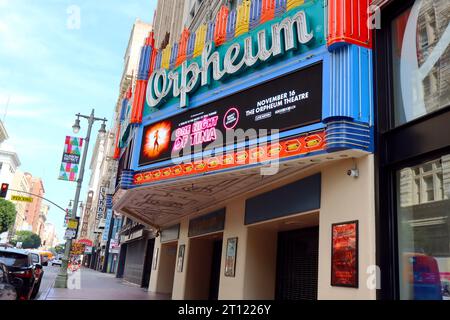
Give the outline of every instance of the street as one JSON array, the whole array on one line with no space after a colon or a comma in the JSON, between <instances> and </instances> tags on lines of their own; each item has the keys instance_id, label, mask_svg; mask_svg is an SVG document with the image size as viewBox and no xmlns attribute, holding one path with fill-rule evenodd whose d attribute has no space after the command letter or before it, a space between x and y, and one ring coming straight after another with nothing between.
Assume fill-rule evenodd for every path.
<instances>
[{"instance_id":1,"label":"street","mask_svg":"<svg viewBox=\"0 0 450 320\"><path fill-rule=\"evenodd\" d=\"M42 280L40 291L35 300L166 300L170 298L165 295L150 293L144 289L132 284L125 282L121 279L117 279L113 274L107 274L85 268L79 270L76 276L80 276L80 281L73 281L74 285L67 289L58 289L52 287L61 267L56 266L48 266L44 268L44 277Z\"/></svg>"}]
</instances>

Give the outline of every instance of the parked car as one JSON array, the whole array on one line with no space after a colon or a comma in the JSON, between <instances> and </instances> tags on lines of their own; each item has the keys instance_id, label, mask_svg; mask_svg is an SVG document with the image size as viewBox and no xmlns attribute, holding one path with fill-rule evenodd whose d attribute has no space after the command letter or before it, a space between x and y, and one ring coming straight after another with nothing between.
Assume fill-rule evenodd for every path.
<instances>
[{"instance_id":1,"label":"parked car","mask_svg":"<svg viewBox=\"0 0 450 320\"><path fill-rule=\"evenodd\" d=\"M18 279L15 281L12 280L9 274L7 267L2 263L0 263L0 300L15 300L18 298L17 291L16 287L17 286L22 285L22 281ZM15 287L13 283L14 282L15 282L16 286Z\"/></svg>"},{"instance_id":2,"label":"parked car","mask_svg":"<svg viewBox=\"0 0 450 320\"><path fill-rule=\"evenodd\" d=\"M44 265L42 261L42 257L39 253L35 252L30 252L31 257L33 265L39 265L43 266ZM40 278L43 276L44 270L41 268L37 268L36 273L37 271L38 278Z\"/></svg>"},{"instance_id":3,"label":"parked car","mask_svg":"<svg viewBox=\"0 0 450 320\"><path fill-rule=\"evenodd\" d=\"M27 300L34 299L38 294L43 274L42 265L38 263L33 263L33 258L31 254L25 250L12 248L0 248L0 263L3 263L7 269L14 286L16 288L19 300Z\"/></svg>"},{"instance_id":4,"label":"parked car","mask_svg":"<svg viewBox=\"0 0 450 320\"><path fill-rule=\"evenodd\" d=\"M61 266L62 264L62 260L60 258L56 258L52 260L51 263L52 266L56 265Z\"/></svg>"},{"instance_id":5,"label":"parked car","mask_svg":"<svg viewBox=\"0 0 450 320\"><path fill-rule=\"evenodd\" d=\"M36 251L40 254L43 267L44 266L48 266L48 262L52 259L53 259L53 253L49 251L43 250L38 250L40 251Z\"/></svg>"},{"instance_id":6,"label":"parked car","mask_svg":"<svg viewBox=\"0 0 450 320\"><path fill-rule=\"evenodd\" d=\"M410 297L416 300L442 300L442 287L440 279L440 273L438 264L435 258L422 253L412 252L406 252L404 255L404 266L405 270L404 275L404 279L405 283L409 283L410 289Z\"/></svg>"}]
</instances>

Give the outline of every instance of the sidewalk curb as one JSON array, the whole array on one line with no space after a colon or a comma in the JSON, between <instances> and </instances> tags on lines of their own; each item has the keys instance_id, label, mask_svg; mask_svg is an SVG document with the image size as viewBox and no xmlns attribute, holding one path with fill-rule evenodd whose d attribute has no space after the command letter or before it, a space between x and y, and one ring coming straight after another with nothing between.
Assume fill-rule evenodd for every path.
<instances>
[{"instance_id":1,"label":"sidewalk curb","mask_svg":"<svg viewBox=\"0 0 450 320\"><path fill-rule=\"evenodd\" d=\"M38 300L47 300L47 298L50 292L54 287L56 280L56 278L55 278L52 283L45 292L41 294Z\"/></svg>"}]
</instances>

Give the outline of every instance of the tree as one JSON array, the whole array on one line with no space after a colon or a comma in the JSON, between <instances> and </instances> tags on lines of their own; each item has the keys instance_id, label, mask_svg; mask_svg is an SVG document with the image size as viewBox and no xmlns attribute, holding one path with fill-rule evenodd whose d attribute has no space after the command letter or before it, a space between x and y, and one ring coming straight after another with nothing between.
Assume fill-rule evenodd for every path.
<instances>
[{"instance_id":1,"label":"tree","mask_svg":"<svg viewBox=\"0 0 450 320\"><path fill-rule=\"evenodd\" d=\"M51 249L57 254L63 254L65 250L65 245L58 245L53 248Z\"/></svg>"},{"instance_id":2,"label":"tree","mask_svg":"<svg viewBox=\"0 0 450 320\"><path fill-rule=\"evenodd\" d=\"M22 242L22 248L25 249L35 249L39 248L41 244L41 240L39 236L36 234L29 231L21 231L17 232L15 237L12 242L15 246L18 242Z\"/></svg>"},{"instance_id":3,"label":"tree","mask_svg":"<svg viewBox=\"0 0 450 320\"><path fill-rule=\"evenodd\" d=\"M16 215L16 210L15 205L11 202L7 200L0 198L0 233L7 232L14 223Z\"/></svg>"}]
</instances>

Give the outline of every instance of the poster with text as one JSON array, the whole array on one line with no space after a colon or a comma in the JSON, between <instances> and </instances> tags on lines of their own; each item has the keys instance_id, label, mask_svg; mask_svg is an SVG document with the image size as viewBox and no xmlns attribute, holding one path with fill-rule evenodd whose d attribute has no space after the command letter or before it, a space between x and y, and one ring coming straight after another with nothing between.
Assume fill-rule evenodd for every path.
<instances>
[{"instance_id":1,"label":"poster with text","mask_svg":"<svg viewBox=\"0 0 450 320\"><path fill-rule=\"evenodd\" d=\"M352 221L350 222L340 223L332 225L332 259L331 286L337 286L349 287L358 288L358 221Z\"/></svg>"}]
</instances>

